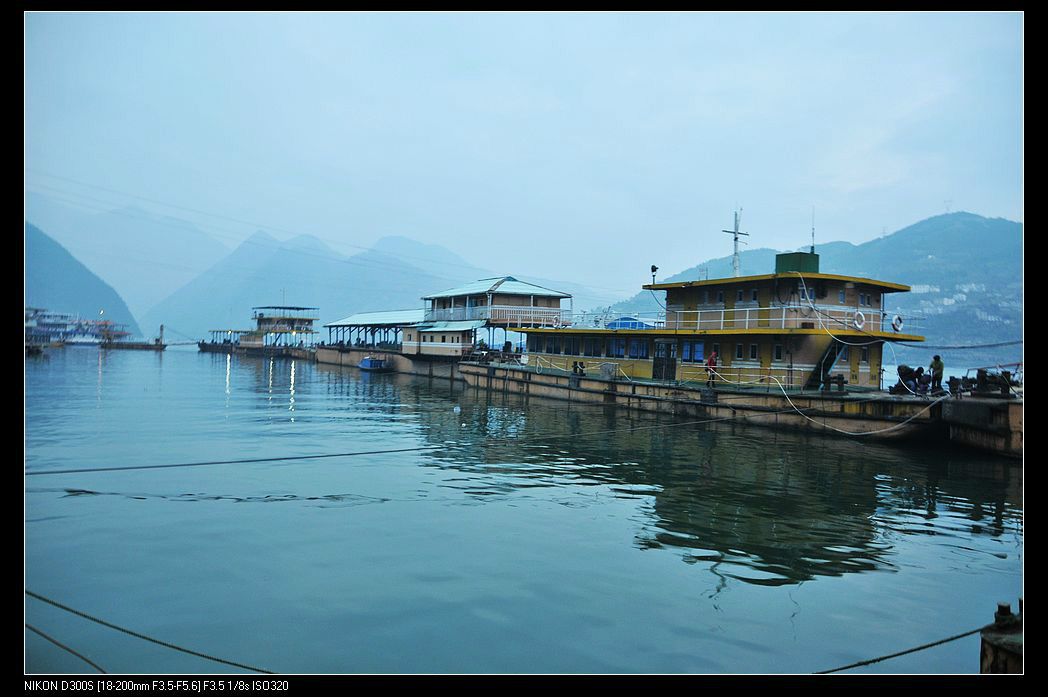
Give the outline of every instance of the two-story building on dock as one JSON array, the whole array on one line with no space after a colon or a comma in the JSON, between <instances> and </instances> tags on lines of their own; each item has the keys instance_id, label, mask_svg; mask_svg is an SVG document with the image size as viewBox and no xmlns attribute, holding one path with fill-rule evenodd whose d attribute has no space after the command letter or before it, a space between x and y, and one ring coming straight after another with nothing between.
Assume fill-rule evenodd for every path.
<instances>
[{"instance_id":1,"label":"two-story building on dock","mask_svg":"<svg viewBox=\"0 0 1048 697\"><path fill-rule=\"evenodd\" d=\"M515 327L559 327L570 321L572 295L522 281L510 276L482 279L423 297L423 309L358 313L325 325L328 330L328 341L318 349L317 361L353 365L366 356L380 352L398 371L419 374L452 376L455 371L453 364L469 356L482 338L486 347L506 349ZM565 300L569 307L562 307Z\"/></svg>"},{"instance_id":2,"label":"two-story building on dock","mask_svg":"<svg viewBox=\"0 0 1048 697\"><path fill-rule=\"evenodd\" d=\"M923 336L907 333L913 322L886 310L886 295L910 290L908 286L879 280L820 272L818 254L800 252L777 255L775 273L758 275L644 285L644 290L665 292L664 310L620 316L575 315L562 327L518 326L511 329L527 334L528 362L535 367L594 373L604 365L622 377L681 382L705 382L710 377L706 369L707 360L716 353L715 384L736 386L777 383L788 389L816 389L832 379L854 386L878 388L881 384L882 348L886 341L923 341Z\"/></svg>"}]
</instances>

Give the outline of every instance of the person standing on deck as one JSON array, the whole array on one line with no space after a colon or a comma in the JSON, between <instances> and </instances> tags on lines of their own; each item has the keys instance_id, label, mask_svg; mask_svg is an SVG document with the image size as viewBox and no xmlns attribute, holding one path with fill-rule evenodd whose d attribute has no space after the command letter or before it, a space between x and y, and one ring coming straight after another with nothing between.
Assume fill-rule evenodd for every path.
<instances>
[{"instance_id":1,"label":"person standing on deck","mask_svg":"<svg viewBox=\"0 0 1048 697\"><path fill-rule=\"evenodd\" d=\"M708 387L714 387L715 371L717 364L717 354L714 350L710 355L706 362L706 366L708 379L706 383Z\"/></svg>"},{"instance_id":2,"label":"person standing on deck","mask_svg":"<svg viewBox=\"0 0 1048 697\"><path fill-rule=\"evenodd\" d=\"M935 355L929 367L932 378L931 386L933 390L941 390L942 388L941 384L944 372L944 364L939 355Z\"/></svg>"}]
</instances>

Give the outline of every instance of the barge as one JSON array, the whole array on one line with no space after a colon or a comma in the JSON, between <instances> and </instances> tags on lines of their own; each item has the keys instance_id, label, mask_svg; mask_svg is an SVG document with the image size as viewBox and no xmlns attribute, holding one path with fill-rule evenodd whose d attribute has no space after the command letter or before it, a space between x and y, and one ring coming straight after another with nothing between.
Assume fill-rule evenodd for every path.
<instances>
[{"instance_id":1,"label":"barge","mask_svg":"<svg viewBox=\"0 0 1048 697\"><path fill-rule=\"evenodd\" d=\"M317 332L313 327L318 307L283 306L259 306L252 309L256 327L252 329L210 329L210 340L197 342L200 352L233 353L258 356L301 358L311 360L315 358L315 338Z\"/></svg>"},{"instance_id":2,"label":"barge","mask_svg":"<svg viewBox=\"0 0 1048 697\"><path fill-rule=\"evenodd\" d=\"M1023 450L1023 402L1021 394L989 394L957 389L900 381L884 367L896 364L893 344L921 344L920 317L899 315L886 307L890 294L910 291L905 284L819 271L819 255L812 251L777 254L774 273L743 276L732 277L665 283L652 282L641 287L655 296L663 310L654 312L576 313L560 304L569 295L507 278L485 279L424 298L426 309L358 314L328 325L330 344L317 345L317 362L356 366L367 357L380 358L397 372L462 380L478 389L673 413L702 420L734 419L748 423L867 439L924 438L956 442L1019 458ZM499 351L490 348L500 327L505 341ZM477 334L486 328L489 342L477 341ZM510 335L526 337L515 347Z\"/></svg>"}]
</instances>

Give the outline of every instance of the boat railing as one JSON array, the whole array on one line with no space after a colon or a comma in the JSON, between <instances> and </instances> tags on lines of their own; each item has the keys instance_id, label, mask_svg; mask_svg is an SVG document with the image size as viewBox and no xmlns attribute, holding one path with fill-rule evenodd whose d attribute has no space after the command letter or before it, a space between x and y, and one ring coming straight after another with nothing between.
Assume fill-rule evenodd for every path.
<instances>
[{"instance_id":1,"label":"boat railing","mask_svg":"<svg viewBox=\"0 0 1048 697\"><path fill-rule=\"evenodd\" d=\"M659 311L579 313L563 316L561 326L614 330L661 330L694 331L754 329L821 329L829 331L908 332L919 329L923 318L912 313L905 316L876 308L794 304L761 307L753 306L689 310L671 309Z\"/></svg>"}]
</instances>

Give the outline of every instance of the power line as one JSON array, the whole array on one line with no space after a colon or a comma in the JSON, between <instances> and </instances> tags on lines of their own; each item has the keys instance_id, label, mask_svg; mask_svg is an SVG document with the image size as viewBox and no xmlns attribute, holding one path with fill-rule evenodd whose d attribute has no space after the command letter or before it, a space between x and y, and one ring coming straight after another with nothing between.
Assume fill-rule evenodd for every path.
<instances>
[{"instance_id":1,"label":"power line","mask_svg":"<svg viewBox=\"0 0 1048 697\"><path fill-rule=\"evenodd\" d=\"M1024 339L1011 341L985 344L973 345L944 346L917 344L911 344L899 341L892 342L902 347L933 350L963 350L970 349L991 348L1024 344Z\"/></svg>"},{"instance_id":2,"label":"power line","mask_svg":"<svg viewBox=\"0 0 1048 697\"><path fill-rule=\"evenodd\" d=\"M142 634L91 615L29 590L25 589L26 595L87 620L129 635L167 648L215 662L260 673L272 674L275 672L220 658L180 646Z\"/></svg>"}]
</instances>

